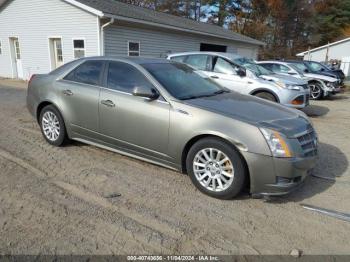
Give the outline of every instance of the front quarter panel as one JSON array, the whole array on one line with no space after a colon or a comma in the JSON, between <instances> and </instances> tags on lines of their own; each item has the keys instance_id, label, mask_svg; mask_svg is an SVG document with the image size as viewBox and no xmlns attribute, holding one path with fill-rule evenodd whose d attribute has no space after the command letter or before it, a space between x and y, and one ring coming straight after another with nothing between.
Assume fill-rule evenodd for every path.
<instances>
[{"instance_id":1,"label":"front quarter panel","mask_svg":"<svg viewBox=\"0 0 350 262\"><path fill-rule=\"evenodd\" d=\"M194 138L205 135L212 136L216 136L226 140L234 145L238 150L243 151L271 156L271 153L265 140L260 131L256 126L222 115L199 108L194 107L180 102L172 102L172 108L170 114L169 147L169 154L176 160L177 164L181 165L181 159L182 153L188 143Z\"/></svg>"}]
</instances>

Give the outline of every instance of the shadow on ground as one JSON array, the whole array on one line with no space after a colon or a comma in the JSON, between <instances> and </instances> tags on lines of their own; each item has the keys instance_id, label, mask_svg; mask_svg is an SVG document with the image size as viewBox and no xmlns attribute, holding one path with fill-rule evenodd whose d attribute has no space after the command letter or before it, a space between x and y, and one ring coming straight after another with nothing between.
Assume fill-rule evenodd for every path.
<instances>
[{"instance_id":1,"label":"shadow on ground","mask_svg":"<svg viewBox=\"0 0 350 262\"><path fill-rule=\"evenodd\" d=\"M325 191L336 183L336 178L344 175L349 165L347 157L340 149L332 145L320 143L319 148L319 159L317 164L314 170L313 169L312 175L308 177L303 185L295 191L288 195L279 197L275 197L270 200L274 203L299 202L312 197Z\"/></svg>"},{"instance_id":2,"label":"shadow on ground","mask_svg":"<svg viewBox=\"0 0 350 262\"><path fill-rule=\"evenodd\" d=\"M310 105L302 110L307 116L316 118L317 117L321 117L326 115L330 111L328 107L315 105Z\"/></svg>"}]
</instances>

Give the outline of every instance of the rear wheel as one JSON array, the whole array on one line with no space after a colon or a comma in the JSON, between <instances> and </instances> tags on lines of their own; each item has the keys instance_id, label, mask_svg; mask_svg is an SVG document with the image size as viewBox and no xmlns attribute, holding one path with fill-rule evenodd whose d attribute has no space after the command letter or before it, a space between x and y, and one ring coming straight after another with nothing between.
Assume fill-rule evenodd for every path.
<instances>
[{"instance_id":1,"label":"rear wheel","mask_svg":"<svg viewBox=\"0 0 350 262\"><path fill-rule=\"evenodd\" d=\"M202 192L210 196L221 199L231 199L238 195L243 190L245 183L247 172L243 159L233 146L219 139L213 138L205 138L193 145L188 154L186 164L187 170L194 185Z\"/></svg>"},{"instance_id":2,"label":"rear wheel","mask_svg":"<svg viewBox=\"0 0 350 262\"><path fill-rule=\"evenodd\" d=\"M56 146L61 146L65 144L68 140L68 137L66 133L66 130L63 118L60 113L54 106L50 105L49 105L45 107L44 107L40 113L39 121L41 128L42 133L46 141L50 144Z\"/></svg>"},{"instance_id":3,"label":"rear wheel","mask_svg":"<svg viewBox=\"0 0 350 262\"><path fill-rule=\"evenodd\" d=\"M321 84L319 83L312 83L310 86L311 98L314 100L319 100L323 98L323 91L321 87Z\"/></svg>"},{"instance_id":4,"label":"rear wheel","mask_svg":"<svg viewBox=\"0 0 350 262\"><path fill-rule=\"evenodd\" d=\"M260 93L255 93L257 94L253 95L263 99L274 102L278 102L275 96L272 94L268 92L258 92Z\"/></svg>"}]
</instances>

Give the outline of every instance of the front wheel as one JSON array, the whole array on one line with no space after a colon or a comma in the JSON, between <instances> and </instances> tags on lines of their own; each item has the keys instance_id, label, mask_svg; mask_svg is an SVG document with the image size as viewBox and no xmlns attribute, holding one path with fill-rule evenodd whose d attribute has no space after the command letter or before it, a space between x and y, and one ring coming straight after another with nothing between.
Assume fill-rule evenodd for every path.
<instances>
[{"instance_id":1,"label":"front wheel","mask_svg":"<svg viewBox=\"0 0 350 262\"><path fill-rule=\"evenodd\" d=\"M323 91L320 84L318 83L314 83L310 85L311 98L314 100L319 100L323 98Z\"/></svg>"},{"instance_id":2,"label":"front wheel","mask_svg":"<svg viewBox=\"0 0 350 262\"><path fill-rule=\"evenodd\" d=\"M187 157L186 165L188 173L194 185L202 192L210 196L221 199L231 199L237 196L242 191L246 181L247 171L243 159L233 146L219 139L213 138L207 138L199 141L193 145L188 154Z\"/></svg>"}]
</instances>

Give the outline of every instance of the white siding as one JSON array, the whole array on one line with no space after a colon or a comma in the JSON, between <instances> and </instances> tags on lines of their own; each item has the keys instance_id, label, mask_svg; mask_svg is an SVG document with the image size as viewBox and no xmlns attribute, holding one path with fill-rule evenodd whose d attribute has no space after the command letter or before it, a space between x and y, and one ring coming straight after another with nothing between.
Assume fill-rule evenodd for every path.
<instances>
[{"instance_id":1,"label":"white siding","mask_svg":"<svg viewBox=\"0 0 350 262\"><path fill-rule=\"evenodd\" d=\"M2 43L2 55L0 55L0 76L5 77L13 77L10 53L9 37L18 37L20 42L23 68L24 74L24 79L28 79L32 73L45 73L49 72L51 68L51 64L49 52L49 37L62 37L64 63L73 60L73 38L85 38L86 56L93 56L99 54L98 19L93 15L60 0L13 0L7 7L0 12L0 39Z\"/></svg>"},{"instance_id":2,"label":"white siding","mask_svg":"<svg viewBox=\"0 0 350 262\"><path fill-rule=\"evenodd\" d=\"M346 76L350 76L350 40L345 42L334 45L329 47L328 55L328 59L330 60L334 59L339 60L343 61L342 62L341 68ZM327 47L318 50L312 51L309 53L311 54L305 53L304 58L304 60L310 60L320 62L324 62L326 59L327 51Z\"/></svg>"},{"instance_id":3,"label":"white siding","mask_svg":"<svg viewBox=\"0 0 350 262\"><path fill-rule=\"evenodd\" d=\"M107 56L127 56L127 45L128 41L140 42L141 46L141 56L152 57L159 57L170 52L173 53L191 51L200 51L200 43L223 45L228 46L227 52L235 53L252 58L257 58L258 46L231 41L218 39L218 38L202 36L179 32L171 31L157 30L150 28L141 28L134 25L133 27L129 26L112 24L113 25L105 29L105 52Z\"/></svg>"},{"instance_id":4,"label":"white siding","mask_svg":"<svg viewBox=\"0 0 350 262\"><path fill-rule=\"evenodd\" d=\"M332 46L329 47L329 51L328 55L329 59L333 59L342 60L343 57L349 57L350 55L350 39L349 41L345 42ZM304 58L306 60L310 60L308 59L315 61L322 62L326 60L327 48L327 47L321 49L313 51L310 52L310 57L308 53L305 53Z\"/></svg>"}]
</instances>

